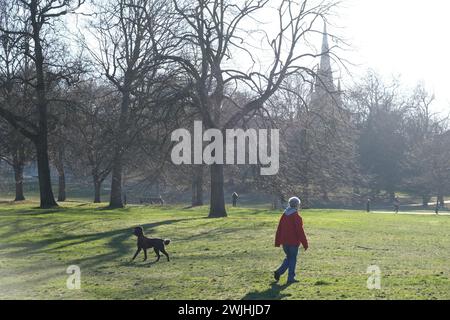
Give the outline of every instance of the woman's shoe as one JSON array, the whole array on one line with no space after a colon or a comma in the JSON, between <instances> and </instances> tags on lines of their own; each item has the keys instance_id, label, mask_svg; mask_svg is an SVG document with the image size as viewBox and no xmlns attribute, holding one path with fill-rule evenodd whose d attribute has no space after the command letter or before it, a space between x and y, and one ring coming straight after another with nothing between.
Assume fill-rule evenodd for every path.
<instances>
[{"instance_id":1,"label":"woman's shoe","mask_svg":"<svg viewBox=\"0 0 450 320\"><path fill-rule=\"evenodd\" d=\"M276 270L274 273L274 279L278 282L280 279L280 275Z\"/></svg>"}]
</instances>

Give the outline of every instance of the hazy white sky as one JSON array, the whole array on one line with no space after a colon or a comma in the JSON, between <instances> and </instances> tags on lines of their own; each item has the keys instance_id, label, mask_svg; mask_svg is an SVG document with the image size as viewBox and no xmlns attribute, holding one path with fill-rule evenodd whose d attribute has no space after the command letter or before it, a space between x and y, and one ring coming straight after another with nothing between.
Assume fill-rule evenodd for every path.
<instances>
[{"instance_id":1,"label":"hazy white sky","mask_svg":"<svg viewBox=\"0 0 450 320\"><path fill-rule=\"evenodd\" d=\"M338 28L329 27L330 33L335 33L347 40L351 47L350 51L341 54L355 65L349 66L351 75L342 72L343 84L351 87L352 81L364 75L368 69L373 69L388 80L393 76L399 76L402 84L407 88L413 88L421 81L430 92L435 93L436 99L433 107L437 110L450 113L450 0L339 0L343 2L337 11L338 16L331 20ZM318 50L320 47L321 36L317 40ZM273 18L269 16L265 19L267 23Z\"/></svg>"},{"instance_id":2,"label":"hazy white sky","mask_svg":"<svg viewBox=\"0 0 450 320\"><path fill-rule=\"evenodd\" d=\"M354 63L360 65L351 69L356 76L364 72L367 68L371 68L387 78L393 75L400 75L401 82L408 86L413 87L417 82L422 82L429 91L436 93L435 109L450 112L450 0L344 0L339 19L335 22L344 28L339 31L349 41L353 49L349 55ZM344 78L349 77L343 74Z\"/></svg>"}]
</instances>

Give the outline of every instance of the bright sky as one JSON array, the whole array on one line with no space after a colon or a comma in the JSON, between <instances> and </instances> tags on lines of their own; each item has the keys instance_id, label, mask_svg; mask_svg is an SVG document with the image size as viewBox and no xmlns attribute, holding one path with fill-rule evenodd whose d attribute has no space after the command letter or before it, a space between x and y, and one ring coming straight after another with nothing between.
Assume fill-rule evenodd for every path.
<instances>
[{"instance_id":1,"label":"bright sky","mask_svg":"<svg viewBox=\"0 0 450 320\"><path fill-rule=\"evenodd\" d=\"M447 114L450 112L450 0L340 0L342 2L337 12L338 16L332 19L332 24L341 27L337 29L330 26L328 31L344 38L351 45L351 51L338 53L355 65L349 66L351 74L342 73L344 86L351 86L353 81L364 75L368 69L373 69L388 81L394 76L399 76L402 85L408 89L412 89L419 83L424 84L427 89L437 97L432 108ZM321 37L317 37L317 48L320 49ZM267 16L263 20L270 23L272 16ZM316 28L321 29L320 22ZM246 57L238 56L241 60Z\"/></svg>"},{"instance_id":2,"label":"bright sky","mask_svg":"<svg viewBox=\"0 0 450 320\"><path fill-rule=\"evenodd\" d=\"M406 86L413 87L419 82L423 83L428 90L436 94L435 109L446 113L450 112L450 0L344 0L340 15L340 19L336 19L336 23L344 28L338 31L349 41L353 49L349 56L353 62L359 65L351 68L354 75L359 76L368 68L372 68L384 77L388 78L392 75L400 75L401 82Z\"/></svg>"}]
</instances>

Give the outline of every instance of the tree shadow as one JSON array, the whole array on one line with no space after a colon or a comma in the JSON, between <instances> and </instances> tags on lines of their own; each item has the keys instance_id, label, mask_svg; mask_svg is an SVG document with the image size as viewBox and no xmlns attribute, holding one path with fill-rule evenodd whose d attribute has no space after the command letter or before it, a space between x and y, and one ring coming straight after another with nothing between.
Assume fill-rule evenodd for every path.
<instances>
[{"instance_id":1,"label":"tree shadow","mask_svg":"<svg viewBox=\"0 0 450 320\"><path fill-rule=\"evenodd\" d=\"M19 213L18 214L18 215L23 216L35 216L51 214L57 213L61 213L68 210L67 209L62 207L56 208L44 209L37 207L33 207L35 208L31 208L31 210L25 210Z\"/></svg>"},{"instance_id":2,"label":"tree shadow","mask_svg":"<svg viewBox=\"0 0 450 320\"><path fill-rule=\"evenodd\" d=\"M120 266L133 268L149 268L153 266L154 265L162 263L170 263L165 260L163 260L157 261L156 259L152 261L143 261L137 257L135 261L131 261L131 255L129 259L129 260L121 262L120 265Z\"/></svg>"},{"instance_id":3,"label":"tree shadow","mask_svg":"<svg viewBox=\"0 0 450 320\"><path fill-rule=\"evenodd\" d=\"M180 241L188 241L206 239L210 237L212 235L216 236L230 234L234 233L240 230L245 230L249 228L214 228L195 234L191 235L181 238L177 239Z\"/></svg>"},{"instance_id":4,"label":"tree shadow","mask_svg":"<svg viewBox=\"0 0 450 320\"><path fill-rule=\"evenodd\" d=\"M16 271L33 274L33 283L44 283L48 280L65 274L65 270L68 265L74 264L89 272L111 272L118 266L127 266L140 269L149 268L156 264L156 259L149 252L149 260L143 264L141 256L135 262L131 263L131 259L135 251L136 239L132 233L134 225L126 225L120 228L101 232L88 232L80 234L77 230L84 230L85 225L77 221L51 221L37 225L29 223L34 215L39 213L31 209L29 216L21 218L21 214L14 214L18 218L1 225L6 228L0 232L0 238L4 240L9 239L8 243L0 243L1 255L12 259L32 259L36 255L38 260L32 264L24 264L22 268L18 268ZM147 236L151 236L159 226L169 225L189 221L196 220L196 218L180 218L163 220L152 223L142 224ZM36 239L31 232L45 229L45 238ZM25 285L29 279L18 277L15 283L16 287ZM26 235L15 241L9 238L18 234ZM176 228L174 228L171 234L176 234ZM94 248L85 250L86 246ZM162 260L157 263L168 263ZM85 224L91 224L88 220ZM43 254L45 259L40 258Z\"/></svg>"},{"instance_id":5,"label":"tree shadow","mask_svg":"<svg viewBox=\"0 0 450 320\"><path fill-rule=\"evenodd\" d=\"M82 204L78 204L73 207L77 207L76 208L82 207L86 207L91 205L91 203L80 203ZM70 203L72 201L66 201ZM73 203L78 203L74 201L73 201Z\"/></svg>"},{"instance_id":6,"label":"tree shadow","mask_svg":"<svg viewBox=\"0 0 450 320\"><path fill-rule=\"evenodd\" d=\"M123 266L133 268L149 268L156 264L156 261L152 261L151 253L149 253L150 262L142 262L141 259L131 262L131 258L135 251L135 248L131 249L131 241L126 241L133 237L132 231L133 227L129 227L100 233L80 235L60 235L48 239L37 241L21 241L20 243L8 244L5 247L11 250L3 255L12 258L26 258L32 255L39 255L44 254L48 255L46 261L51 264L45 267L40 263L26 267L27 272L31 272L36 274L33 279L33 283L44 282L57 276L65 275L65 268L69 265L73 264L78 265L84 270L89 270L92 272L103 270L109 272L118 266ZM53 255L59 250L65 250L78 251L77 246L92 242L98 241L101 243L106 240L105 253L97 254L93 252L87 256L83 254L79 255L82 251L75 253L76 256L62 259L58 259ZM157 226L168 225L184 221L190 221L193 219L173 219L142 225L148 236ZM15 287L24 285L27 280L18 278L15 283ZM46 273L40 274L43 268L46 268ZM168 263L162 260L157 263ZM19 226L16 230L21 230Z\"/></svg>"},{"instance_id":7,"label":"tree shadow","mask_svg":"<svg viewBox=\"0 0 450 320\"><path fill-rule=\"evenodd\" d=\"M68 210L66 208L50 209L42 209L37 207L29 209L23 210L19 212L4 212L0 213L1 218L2 217L17 217L19 218L25 216L36 216L53 214Z\"/></svg>"},{"instance_id":8,"label":"tree shadow","mask_svg":"<svg viewBox=\"0 0 450 320\"><path fill-rule=\"evenodd\" d=\"M96 241L107 240L107 247L113 250L107 253L74 260L74 262L91 264L94 265L106 261L110 262L123 256L129 253L131 258L130 246L126 244L126 240L133 237L132 231L132 227L124 228L103 232L78 235L70 235L64 234L48 239L37 241L27 241L7 246L19 248L12 252L8 253L9 256L25 256L31 254L53 253L57 251ZM147 234L152 233L155 228L164 225L168 225L193 219L171 219L142 225ZM20 228L15 228L15 232L21 232Z\"/></svg>"},{"instance_id":9,"label":"tree shadow","mask_svg":"<svg viewBox=\"0 0 450 320\"><path fill-rule=\"evenodd\" d=\"M271 282L271 287L264 291L256 291L248 293L240 300L281 300L281 299L289 297L290 296L281 292L286 289L290 286L289 284L281 285L277 283L273 282L272 284Z\"/></svg>"},{"instance_id":10,"label":"tree shadow","mask_svg":"<svg viewBox=\"0 0 450 320\"><path fill-rule=\"evenodd\" d=\"M23 224L24 224L22 220L15 220L8 223L5 223L1 225L2 228L6 228L9 230L4 232L0 233L0 235L3 241L2 246L4 247L11 246L15 246L10 244L5 243L8 239L19 234L21 234L36 230L36 227L32 225L28 225L24 226ZM49 223L42 224L38 227L41 228L41 229L55 227L61 224L57 222L47 222Z\"/></svg>"}]
</instances>

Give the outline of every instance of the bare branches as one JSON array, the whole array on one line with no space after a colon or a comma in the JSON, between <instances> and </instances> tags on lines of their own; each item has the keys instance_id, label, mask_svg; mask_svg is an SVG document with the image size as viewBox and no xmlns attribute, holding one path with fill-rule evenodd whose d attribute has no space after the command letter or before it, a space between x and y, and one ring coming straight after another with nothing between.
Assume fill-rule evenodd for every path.
<instances>
[{"instance_id":1,"label":"bare branches","mask_svg":"<svg viewBox=\"0 0 450 320\"><path fill-rule=\"evenodd\" d=\"M325 20L337 3L324 2L311 6L308 1L297 2L288 0L264 0L260 1L252 0L241 2L214 0L199 1L195 3L172 0L174 21L178 21L182 28L173 33L177 46L170 55L157 55L165 63L180 64L195 84L196 95L199 102L198 106L208 126L225 128L235 126L245 115L264 108L264 104L275 92L281 88L284 80L297 74L304 74L310 77L316 76L314 70L309 66L312 60L331 52L321 52L307 51L309 47L308 36L317 33L317 24ZM237 112L229 117L226 121L219 116L222 102L225 97L224 91L231 85L236 89L247 91L254 97L249 101L240 107ZM258 23L260 17L269 14L276 14L277 20L272 21L269 28ZM266 47L257 46L253 44L260 34L264 35ZM240 57L247 57L253 64L252 68L242 67ZM262 53L265 61L270 60L269 64L258 62L258 52Z\"/></svg>"}]
</instances>

